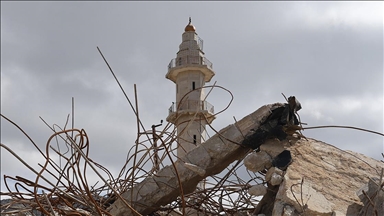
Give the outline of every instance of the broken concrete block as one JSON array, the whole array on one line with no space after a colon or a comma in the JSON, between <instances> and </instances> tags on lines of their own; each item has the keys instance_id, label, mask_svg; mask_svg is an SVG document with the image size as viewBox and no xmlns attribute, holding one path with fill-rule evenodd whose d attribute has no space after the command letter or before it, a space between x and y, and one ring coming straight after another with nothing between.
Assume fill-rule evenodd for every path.
<instances>
[{"instance_id":1,"label":"broken concrete block","mask_svg":"<svg viewBox=\"0 0 384 216\"><path fill-rule=\"evenodd\" d=\"M265 169L267 169L271 167L272 158L265 152L263 151L259 151L261 152L253 152L247 155L244 159L244 164L247 169L253 172L256 172L261 171Z\"/></svg>"},{"instance_id":2,"label":"broken concrete block","mask_svg":"<svg viewBox=\"0 0 384 216\"><path fill-rule=\"evenodd\" d=\"M276 157L279 154L285 150L284 145L282 143L284 142L281 142L276 139L268 139L264 144L260 146L260 150L263 151L267 152L272 158Z\"/></svg>"},{"instance_id":3,"label":"broken concrete block","mask_svg":"<svg viewBox=\"0 0 384 216\"><path fill-rule=\"evenodd\" d=\"M267 172L265 176L265 180L268 182L270 182L273 174L276 174L282 176L284 175L284 171L280 170L280 169L275 167L271 167Z\"/></svg>"},{"instance_id":4,"label":"broken concrete block","mask_svg":"<svg viewBox=\"0 0 384 216\"><path fill-rule=\"evenodd\" d=\"M186 157L185 162L188 163L193 164L204 169L208 168L207 167L211 162L211 157L206 148L202 147L200 148L196 148L192 150L186 155L184 156Z\"/></svg>"},{"instance_id":5,"label":"broken concrete block","mask_svg":"<svg viewBox=\"0 0 384 216\"><path fill-rule=\"evenodd\" d=\"M251 187L248 191L249 194L255 196L262 196L266 194L267 192L267 187L263 186L265 185L259 184L261 185L256 185Z\"/></svg>"},{"instance_id":6,"label":"broken concrete block","mask_svg":"<svg viewBox=\"0 0 384 216\"><path fill-rule=\"evenodd\" d=\"M155 191L159 188L156 182L153 178L146 178L141 186L142 187L139 187L138 193L142 196L144 196L149 193L153 193Z\"/></svg>"},{"instance_id":7,"label":"broken concrete block","mask_svg":"<svg viewBox=\"0 0 384 216\"><path fill-rule=\"evenodd\" d=\"M205 176L206 172L206 170L200 167L190 163L185 163L185 167L193 171L199 175L203 177Z\"/></svg>"},{"instance_id":8,"label":"broken concrete block","mask_svg":"<svg viewBox=\"0 0 384 216\"><path fill-rule=\"evenodd\" d=\"M283 180L283 176L280 175L276 173L273 173L271 178L270 182L273 186L280 185Z\"/></svg>"},{"instance_id":9,"label":"broken concrete block","mask_svg":"<svg viewBox=\"0 0 384 216\"><path fill-rule=\"evenodd\" d=\"M287 187L286 181L283 181L278 192L276 196L282 202L290 205L294 207L297 211L301 213L305 213L305 215L327 215L331 216L333 213L333 204L328 201L322 193L314 189L313 186L314 184L308 181L304 181L301 185L301 181L295 183L293 187ZM292 184L292 182L289 183Z\"/></svg>"},{"instance_id":10,"label":"broken concrete block","mask_svg":"<svg viewBox=\"0 0 384 216\"><path fill-rule=\"evenodd\" d=\"M384 193L383 189L379 184L383 182L384 182L384 178L380 181L380 178L379 178L373 177L375 178L370 178L367 184L366 184L361 188L359 190L356 194L358 195L364 206L360 209L359 216L368 215L384 215Z\"/></svg>"},{"instance_id":11,"label":"broken concrete block","mask_svg":"<svg viewBox=\"0 0 384 216\"><path fill-rule=\"evenodd\" d=\"M272 215L287 216L297 216L301 215L296 211L296 209L290 205L287 204L280 201L276 201L274 205L273 212L272 210Z\"/></svg>"},{"instance_id":12,"label":"broken concrete block","mask_svg":"<svg viewBox=\"0 0 384 216\"><path fill-rule=\"evenodd\" d=\"M290 205L286 205L283 207L283 211L282 216L298 216L298 214L296 210L291 206Z\"/></svg>"},{"instance_id":13,"label":"broken concrete block","mask_svg":"<svg viewBox=\"0 0 384 216\"><path fill-rule=\"evenodd\" d=\"M301 214L303 205L307 204L305 215L333 215L337 216L352 215L358 215L359 212L363 205L356 193L357 190L368 181L368 178L378 177L382 167L382 162L370 158L358 153L344 151L323 142L311 139L305 140L303 139L295 141L294 145L285 140L279 143L292 153L293 160L285 172L283 181L279 186L279 191L276 197L276 202L284 200L285 204L293 206ZM293 195L293 193L300 202L300 206ZM304 179L303 187L302 188L300 182ZM260 147L267 147L267 145L263 145ZM301 202L301 193L303 200Z\"/></svg>"}]
</instances>

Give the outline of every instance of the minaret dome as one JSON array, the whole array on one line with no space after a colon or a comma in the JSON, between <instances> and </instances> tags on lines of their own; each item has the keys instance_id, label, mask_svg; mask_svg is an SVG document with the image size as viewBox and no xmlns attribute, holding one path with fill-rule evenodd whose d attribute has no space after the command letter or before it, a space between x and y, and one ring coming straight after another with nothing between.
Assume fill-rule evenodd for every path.
<instances>
[{"instance_id":1,"label":"minaret dome","mask_svg":"<svg viewBox=\"0 0 384 216\"><path fill-rule=\"evenodd\" d=\"M191 24L191 17L189 17L189 22L187 26L185 28L185 32L190 31L196 32L194 31L196 31L195 27Z\"/></svg>"}]
</instances>

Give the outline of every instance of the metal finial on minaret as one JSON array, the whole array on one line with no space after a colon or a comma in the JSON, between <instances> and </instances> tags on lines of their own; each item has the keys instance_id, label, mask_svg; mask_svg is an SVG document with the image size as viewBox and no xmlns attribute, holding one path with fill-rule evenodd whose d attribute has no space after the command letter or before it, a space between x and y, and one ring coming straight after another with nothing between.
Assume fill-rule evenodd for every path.
<instances>
[{"instance_id":1,"label":"metal finial on minaret","mask_svg":"<svg viewBox=\"0 0 384 216\"><path fill-rule=\"evenodd\" d=\"M185 31L190 31L195 32L196 29L195 28L191 23L191 17L189 17L189 22L187 26L185 27Z\"/></svg>"}]
</instances>

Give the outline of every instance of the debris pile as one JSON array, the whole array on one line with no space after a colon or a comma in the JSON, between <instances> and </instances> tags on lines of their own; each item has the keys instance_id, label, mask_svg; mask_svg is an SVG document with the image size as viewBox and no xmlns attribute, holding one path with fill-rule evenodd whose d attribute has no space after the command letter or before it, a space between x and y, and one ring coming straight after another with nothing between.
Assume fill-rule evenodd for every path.
<instances>
[{"instance_id":1,"label":"debris pile","mask_svg":"<svg viewBox=\"0 0 384 216\"><path fill-rule=\"evenodd\" d=\"M185 195L194 192L198 183L208 176L212 176L220 173L232 163L237 160L241 162L245 155L249 152L249 148L239 144L244 138L243 133L259 126L271 114L274 109L283 106L278 102L277 104L265 105L236 123L228 126L220 131L215 135L205 142L186 154L184 158L180 158L172 165L166 166L155 175L147 178L131 189L122 194L124 200L118 200L107 210L113 215L134 215L124 202L131 203L132 208L144 215L149 214L174 201L182 194ZM211 206L208 212L197 208L197 210L205 214L210 212L213 214L223 211L223 205L219 203L216 205ZM192 164L205 172L197 172L185 164ZM196 199L204 203L210 193L205 193L202 199ZM241 190L247 185L239 185L236 187ZM203 177L200 173L204 173Z\"/></svg>"},{"instance_id":2,"label":"debris pile","mask_svg":"<svg viewBox=\"0 0 384 216\"><path fill-rule=\"evenodd\" d=\"M380 213L376 215L383 215L383 179L381 182L381 190L378 189L380 173L384 166L382 162L373 159L357 153L341 150L331 145L312 139L292 139L283 141L271 140L260 146L260 151L250 153L245 159L246 161L245 166L250 170L256 170L253 166L249 167L247 164L259 163L270 164L267 168L266 181L267 181L266 192L254 211L255 215L261 214L268 215L288 215L292 216L299 215L361 215L359 211L370 212L366 215L375 215L374 209ZM292 155L292 162L285 170L271 166L272 158L286 150L290 151ZM374 204L368 202L368 197L375 201ZM371 189L368 189L367 181L371 182Z\"/></svg>"},{"instance_id":3,"label":"debris pile","mask_svg":"<svg viewBox=\"0 0 384 216\"><path fill-rule=\"evenodd\" d=\"M153 152L162 153L157 149L145 145L150 139L137 143L118 177L111 176L107 169L92 161L85 153L89 147L88 138L84 130L73 130L79 134L77 139L72 139L69 135L70 130L57 131L50 139L56 137L63 138L65 145L72 149L74 161L56 149L50 148L53 152L66 159L68 166L59 167L46 155L47 162L40 172L33 170L38 176L35 182L19 177L3 177L8 186L13 181L15 186L29 189L30 193L22 193L11 191L1 193L13 197L11 202L1 202L1 215L9 215L16 213L27 215L31 213L41 212L47 214L66 214L70 212L79 215L252 215L258 216L280 215L289 216L308 215L383 215L383 181L384 163L354 152L347 152L317 140L305 138L300 132L301 126L297 112L302 108L296 97L289 97L287 104L277 103L263 106L254 112L219 131L208 140L183 156L174 161L171 153L177 150L171 146L176 141L174 130L167 139L160 140L163 151L162 160L155 163ZM64 184L62 179L69 182L74 176L83 177L78 163L82 160L86 161L85 165L89 166L96 172L108 173L109 179L101 179L106 183L100 187L90 187L85 178L83 182L72 182L70 186ZM45 181L45 175L56 176L53 168L57 169L58 182L47 182L51 185L60 185L52 188L39 183ZM151 162L162 169L143 172L143 168ZM76 165L78 172L66 172ZM134 156L144 152L143 157L133 160ZM42 194L36 193L42 189L47 192ZM165 164L165 159L169 159L171 163ZM8 149L5 145L1 144L2 148ZM22 204L23 208L14 208Z\"/></svg>"}]
</instances>

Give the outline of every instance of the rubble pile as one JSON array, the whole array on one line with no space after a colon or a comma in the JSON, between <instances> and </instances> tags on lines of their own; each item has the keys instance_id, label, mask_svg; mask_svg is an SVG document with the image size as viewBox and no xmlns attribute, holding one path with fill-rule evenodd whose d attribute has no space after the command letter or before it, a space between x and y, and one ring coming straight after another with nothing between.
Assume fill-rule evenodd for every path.
<instances>
[{"instance_id":1,"label":"rubble pile","mask_svg":"<svg viewBox=\"0 0 384 216\"><path fill-rule=\"evenodd\" d=\"M114 216L124 215L160 215L165 206L186 195L196 191L199 183L206 178L220 173L235 161L242 162L247 170L264 178L261 182L251 181L228 189L242 191L249 196L259 198L255 203L253 199L244 198L248 207L224 213L237 216L243 215L266 216L304 216L384 215L384 180L383 176L384 168L384 163L357 153L342 150L320 141L304 137L300 132L301 127L297 113L301 108L300 102L293 96L288 98L286 104L278 103L266 105L236 122L224 128L204 143L198 146L170 165L165 166L157 172L134 184L129 188L114 198L103 210ZM212 205L215 209L208 213L200 210L201 203L194 206L184 207L180 205L167 209L163 215L218 215L224 212L221 201L216 205ZM9 215L13 212L20 212L20 208L4 210L3 206L12 207L9 203L2 203L2 214ZM82 209L75 209L79 214L86 215L92 214ZM184 212L179 211L182 207Z\"/></svg>"},{"instance_id":2,"label":"rubble pile","mask_svg":"<svg viewBox=\"0 0 384 216\"><path fill-rule=\"evenodd\" d=\"M373 159L360 154L348 151L344 151L323 142L312 139L293 139L284 141L270 140L260 146L260 151L250 153L245 159L245 166L251 171L262 171L264 168L268 170L266 176L267 186L262 186L258 185L248 191L256 196L265 195L270 192L274 198L270 207L264 206L268 204L262 200L256 208L254 215L273 215L296 216L303 214L309 216L314 215L327 215L331 216L360 215L375 215L375 209L379 215L384 215L383 202L383 189L378 189L380 173L384 166L382 162ZM272 166L272 159L285 150L289 150L292 155L292 161L284 171L280 169ZM369 194L374 201L375 205L371 205L364 193ZM264 164L256 169L254 164Z\"/></svg>"},{"instance_id":3,"label":"rubble pile","mask_svg":"<svg viewBox=\"0 0 384 216\"><path fill-rule=\"evenodd\" d=\"M198 182L208 176L219 173L232 162L245 156L244 164L249 171L265 173L265 184L252 185L248 191L249 195L262 197L253 211L253 215L280 215L285 216L314 215L357 215L366 212L384 212L376 209L382 208L382 190L371 190L371 194L379 194L375 199L376 205L372 205L369 199L363 197L361 188L365 186L370 179L380 176L379 172L384 168L383 163L359 154L351 152L346 152L323 142L303 137L298 131L300 123L296 115L301 106L296 97L290 97L287 104L276 104L263 106L234 125L229 125L205 143L197 147L175 163L174 167L168 166L161 170L157 176L145 180L132 190L122 194L127 202L134 203L132 207L145 214L155 211L159 206L170 202L180 195L180 188L174 185L181 184L185 194L194 191ZM131 211L124 206L122 202L118 200L109 210L114 215L129 215ZM253 149L252 153L247 154L249 148ZM234 145L240 141L242 145ZM177 174L181 182L177 182ZM196 211L193 215L199 215Z\"/></svg>"},{"instance_id":4,"label":"rubble pile","mask_svg":"<svg viewBox=\"0 0 384 216\"><path fill-rule=\"evenodd\" d=\"M252 129L257 128L271 113L275 109L284 105L280 103L263 106L234 124L228 126L224 128L204 143L187 153L184 157L180 158L172 165L166 166L162 169L154 176L150 177L139 183L132 189L122 194L124 200L119 199L110 206L108 210L112 215L134 215L132 208L139 213L144 215L149 214L157 210L163 205L170 203L175 200L181 193L186 194L193 192L195 190L198 183L208 176L214 175L220 173L232 162L243 158L249 151L248 147L238 144L244 140L244 134ZM123 201L132 204L130 209Z\"/></svg>"}]
</instances>

